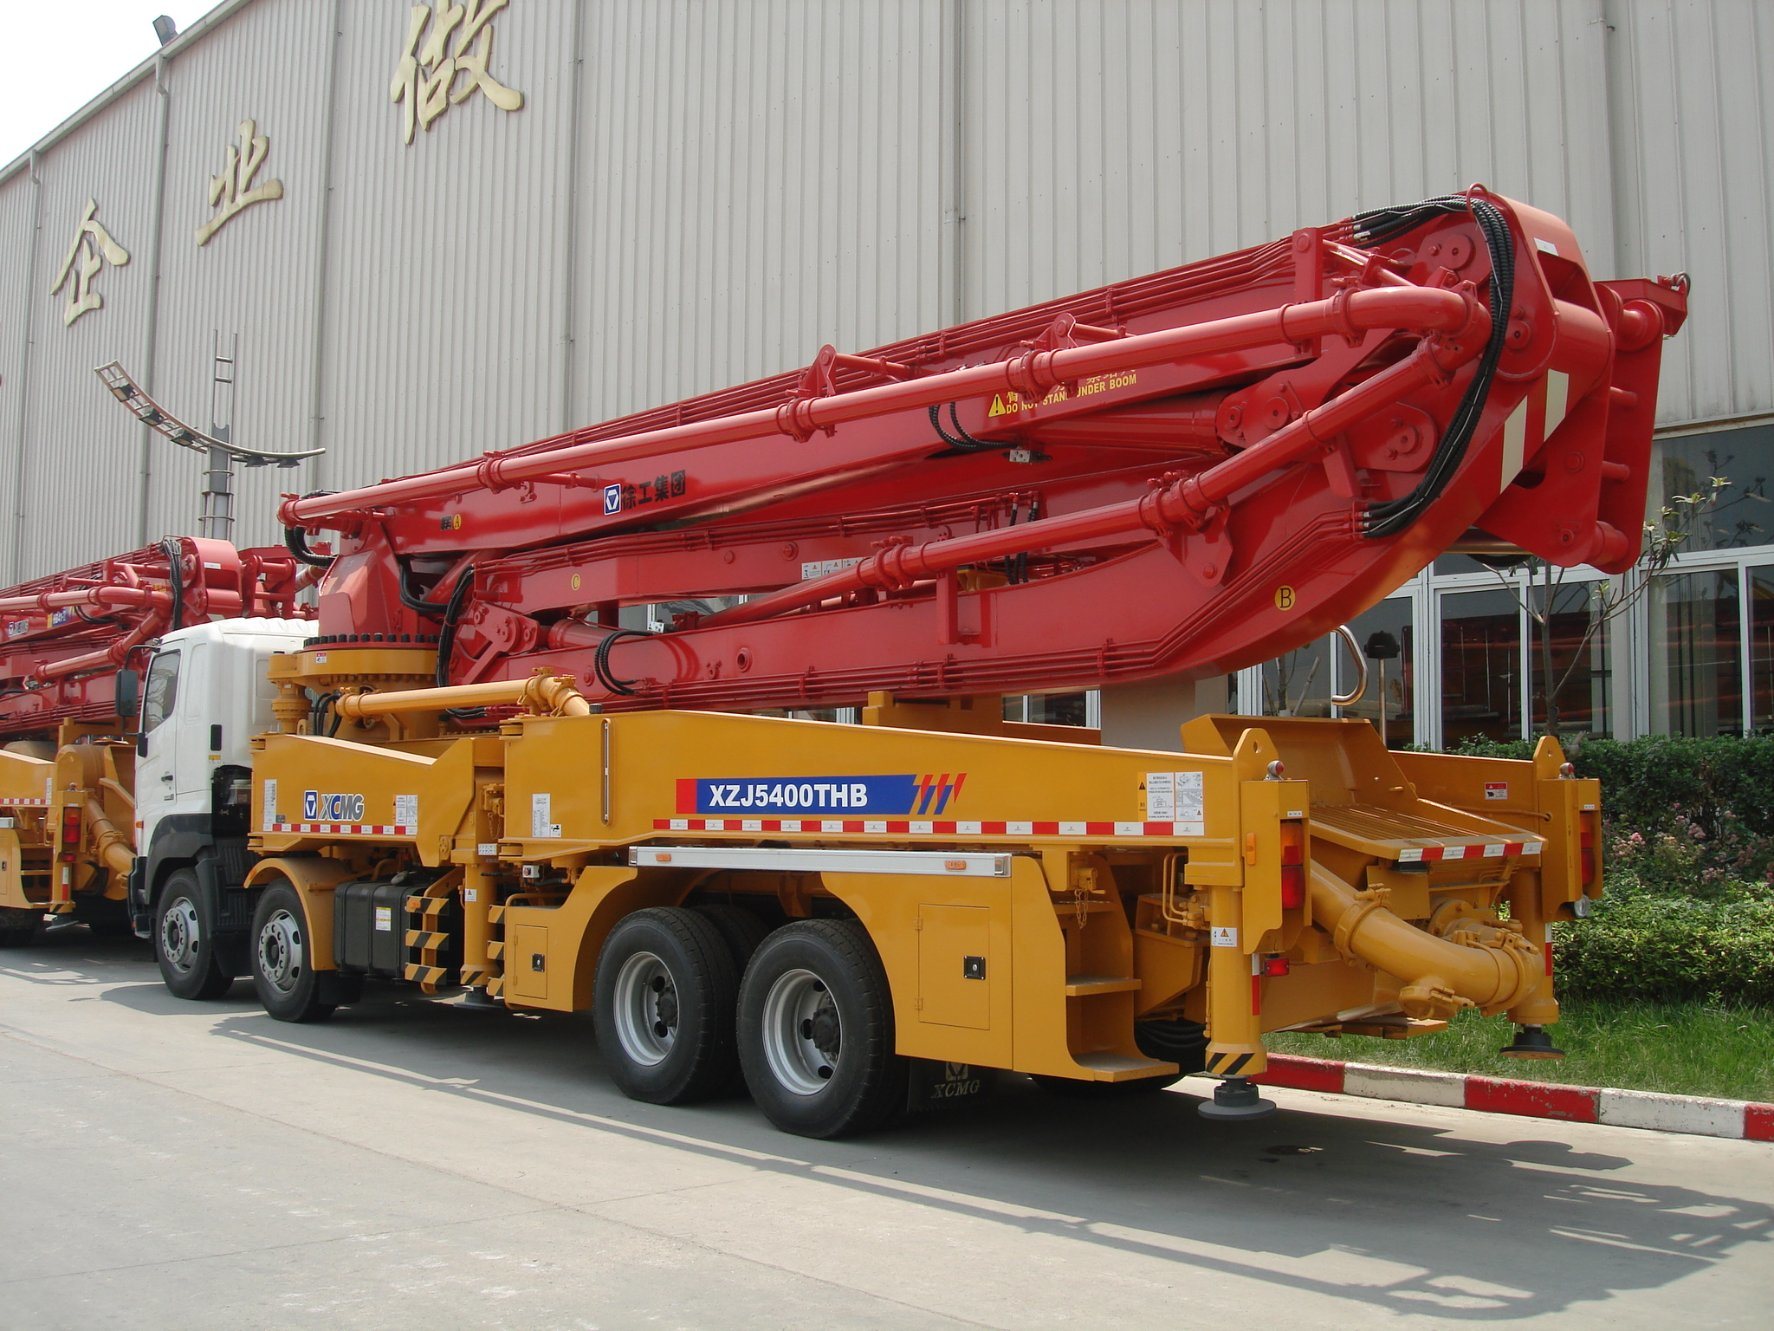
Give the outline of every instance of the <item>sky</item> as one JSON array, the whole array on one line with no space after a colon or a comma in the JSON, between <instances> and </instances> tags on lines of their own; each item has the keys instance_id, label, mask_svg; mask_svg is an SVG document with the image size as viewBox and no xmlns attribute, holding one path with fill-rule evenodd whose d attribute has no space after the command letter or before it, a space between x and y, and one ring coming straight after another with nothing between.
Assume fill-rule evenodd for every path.
<instances>
[{"instance_id":1,"label":"sky","mask_svg":"<svg viewBox=\"0 0 1774 1331\"><path fill-rule=\"evenodd\" d=\"M159 44L151 23L157 15L168 14L182 31L215 6L213 0L0 0L5 16L4 44L0 48L0 166L13 160L120 77L155 53Z\"/></svg>"}]
</instances>

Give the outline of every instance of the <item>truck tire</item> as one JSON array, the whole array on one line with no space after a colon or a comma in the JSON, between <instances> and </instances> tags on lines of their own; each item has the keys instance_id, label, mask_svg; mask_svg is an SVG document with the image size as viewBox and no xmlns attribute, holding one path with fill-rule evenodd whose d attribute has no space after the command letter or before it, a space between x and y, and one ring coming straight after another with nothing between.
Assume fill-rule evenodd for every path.
<instances>
[{"instance_id":1,"label":"truck tire","mask_svg":"<svg viewBox=\"0 0 1774 1331\"><path fill-rule=\"evenodd\" d=\"M685 908L649 908L625 916L610 933L599 955L595 977L594 1024L598 1045L613 1082L629 1098L657 1104L680 1104L706 1098L732 1084L737 1063L734 1031L738 970L715 925L698 913Z\"/></svg>"},{"instance_id":2,"label":"truck tire","mask_svg":"<svg viewBox=\"0 0 1774 1331\"><path fill-rule=\"evenodd\" d=\"M878 1128L906 1104L908 1063L896 1054L892 1001L886 974L865 929L855 921L797 922L774 931L755 953L742 982L739 1003L739 1047L746 1085L765 1116L780 1130L816 1138L831 1138Z\"/></svg>"},{"instance_id":3,"label":"truck tire","mask_svg":"<svg viewBox=\"0 0 1774 1331\"><path fill-rule=\"evenodd\" d=\"M267 1013L279 1021L306 1022L322 1020L332 1014L335 1004L320 1001L319 977L312 964L311 939L301 899L293 886L285 882L275 882L263 889L254 912L249 956L255 990Z\"/></svg>"},{"instance_id":4,"label":"truck tire","mask_svg":"<svg viewBox=\"0 0 1774 1331\"><path fill-rule=\"evenodd\" d=\"M770 932L769 926L753 911L743 906L726 903L709 903L694 907L695 911L710 922L726 944L735 964L736 975L742 975L752 956Z\"/></svg>"},{"instance_id":5,"label":"truck tire","mask_svg":"<svg viewBox=\"0 0 1774 1331\"><path fill-rule=\"evenodd\" d=\"M216 999L230 987L233 977L220 967L214 940L203 923L201 890L194 870L180 869L169 875L155 904L153 937L156 958L166 987L175 996L192 1000Z\"/></svg>"},{"instance_id":6,"label":"truck tire","mask_svg":"<svg viewBox=\"0 0 1774 1331\"><path fill-rule=\"evenodd\" d=\"M0 948L17 948L27 946L34 942L41 928L43 916L41 911L24 909L0 908Z\"/></svg>"}]
</instances>

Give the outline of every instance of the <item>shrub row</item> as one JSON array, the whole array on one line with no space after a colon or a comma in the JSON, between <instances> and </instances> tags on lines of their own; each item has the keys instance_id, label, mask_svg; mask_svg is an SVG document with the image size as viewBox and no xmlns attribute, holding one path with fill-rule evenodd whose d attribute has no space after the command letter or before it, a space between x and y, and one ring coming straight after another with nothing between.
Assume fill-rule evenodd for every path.
<instances>
[{"instance_id":1,"label":"shrub row","mask_svg":"<svg viewBox=\"0 0 1774 1331\"><path fill-rule=\"evenodd\" d=\"M1774 899L1706 900L1630 891L1602 899L1588 920L1555 927L1556 965L1560 996L1593 999L1748 1004L1774 1008Z\"/></svg>"},{"instance_id":2,"label":"shrub row","mask_svg":"<svg viewBox=\"0 0 1774 1331\"><path fill-rule=\"evenodd\" d=\"M1676 813L1686 813L1710 836L1719 836L1732 815L1751 833L1762 836L1774 835L1774 735L1744 737L1728 736L1699 739L1655 736L1628 741L1593 739L1569 747L1578 775L1602 780L1606 816L1615 826L1647 835L1667 828ZM1497 742L1479 740L1468 743L1456 751L1522 759L1531 756L1533 744L1523 741Z\"/></svg>"}]
</instances>

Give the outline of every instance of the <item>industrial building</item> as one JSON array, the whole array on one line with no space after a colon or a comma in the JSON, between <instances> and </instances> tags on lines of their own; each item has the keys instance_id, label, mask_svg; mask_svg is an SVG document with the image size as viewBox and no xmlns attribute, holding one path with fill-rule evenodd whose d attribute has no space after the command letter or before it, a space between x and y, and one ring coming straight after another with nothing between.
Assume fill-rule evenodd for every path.
<instances>
[{"instance_id":1,"label":"industrial building","mask_svg":"<svg viewBox=\"0 0 1774 1331\"><path fill-rule=\"evenodd\" d=\"M1358 640L1385 629L1401 648L1353 711L1384 719L1393 744L1529 734L1542 723L1540 632L1549 633L1561 724L1602 734L1728 734L1774 726L1774 518L1765 492L1774 443L1774 16L1752 0L1436 0L1368 5L1321 0L1143 0L1098 4L1001 0L227 0L0 172L0 571L9 584L195 526L202 464L121 410L93 370L115 360L179 417L266 451L326 450L300 467L242 473L235 541L274 542L274 497L422 470L808 362L824 342L850 351L1284 235L1295 228L1480 182L1567 218L1598 277L1690 274L1693 317L1665 354L1650 521L1670 507L1686 539L1645 592L1612 586L1620 611L1592 635L1585 587L1572 578L1540 629L1528 575L1446 557L1353 625ZM1097 724L1117 742L1172 743L1177 704L1324 714L1353 667L1330 641L1223 681L1011 702L1022 716ZM216 391L218 347L231 360L232 393Z\"/></svg>"}]
</instances>

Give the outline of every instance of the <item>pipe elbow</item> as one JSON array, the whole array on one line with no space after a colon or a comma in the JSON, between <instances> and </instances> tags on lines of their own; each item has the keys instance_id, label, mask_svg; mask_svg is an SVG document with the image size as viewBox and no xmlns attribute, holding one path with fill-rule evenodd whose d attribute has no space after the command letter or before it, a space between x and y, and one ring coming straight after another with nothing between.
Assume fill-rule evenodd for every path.
<instances>
[{"instance_id":1,"label":"pipe elbow","mask_svg":"<svg viewBox=\"0 0 1774 1331\"><path fill-rule=\"evenodd\" d=\"M1402 981L1399 1002L1409 1016L1444 1020L1465 1005L1489 1010L1513 1006L1531 996L1541 982L1530 943L1510 930L1459 911L1446 912L1422 929L1391 913L1377 896L1359 892L1316 863L1309 878L1313 917L1318 927L1329 932L1340 954Z\"/></svg>"}]
</instances>

